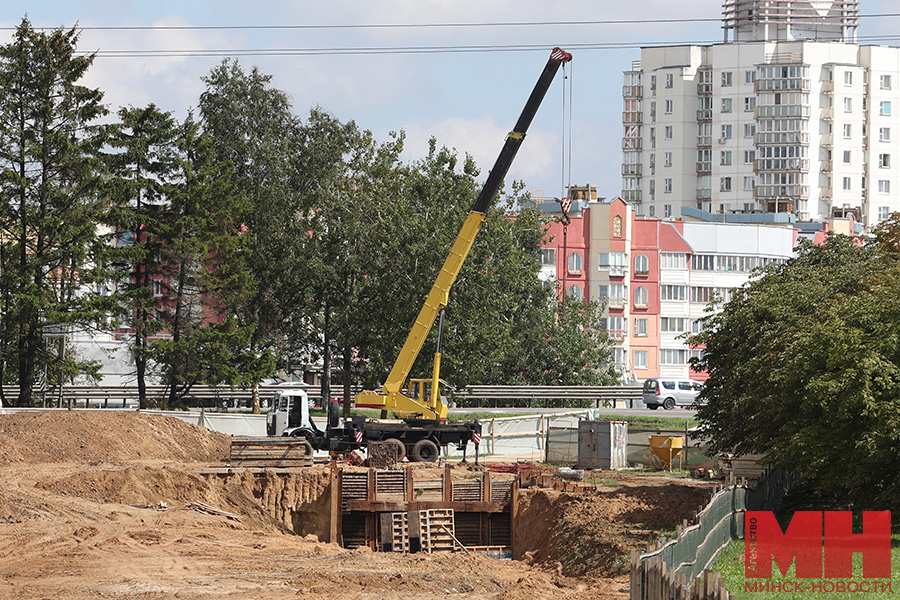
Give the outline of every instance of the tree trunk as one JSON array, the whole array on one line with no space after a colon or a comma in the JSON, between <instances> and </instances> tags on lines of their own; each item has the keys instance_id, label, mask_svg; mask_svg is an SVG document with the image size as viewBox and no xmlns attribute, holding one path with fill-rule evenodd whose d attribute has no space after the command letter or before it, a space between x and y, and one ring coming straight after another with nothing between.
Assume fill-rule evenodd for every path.
<instances>
[{"instance_id":1,"label":"tree trunk","mask_svg":"<svg viewBox=\"0 0 900 600\"><path fill-rule=\"evenodd\" d=\"M326 302L324 307L323 346L323 368L321 386L321 399L322 407L326 410L326 414L330 414L329 410L331 398L331 389L330 385L331 379L331 353L330 348L331 344L330 329L330 305Z\"/></svg>"},{"instance_id":2,"label":"tree trunk","mask_svg":"<svg viewBox=\"0 0 900 600\"><path fill-rule=\"evenodd\" d=\"M345 345L343 353L343 395L344 399L343 406L343 415L346 419L350 417L351 402L350 400L352 396L351 381L352 349Z\"/></svg>"}]
</instances>

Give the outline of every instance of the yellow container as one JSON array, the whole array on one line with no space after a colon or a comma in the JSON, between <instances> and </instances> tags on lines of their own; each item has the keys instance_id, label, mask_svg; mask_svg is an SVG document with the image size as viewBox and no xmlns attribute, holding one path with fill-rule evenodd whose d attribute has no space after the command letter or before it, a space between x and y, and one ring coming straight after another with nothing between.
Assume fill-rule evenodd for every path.
<instances>
[{"instance_id":1,"label":"yellow container","mask_svg":"<svg viewBox=\"0 0 900 600\"><path fill-rule=\"evenodd\" d=\"M680 457L684 444L684 436L650 435L649 442L651 454L651 465L655 460L664 468L671 470L673 461L675 457Z\"/></svg>"}]
</instances>

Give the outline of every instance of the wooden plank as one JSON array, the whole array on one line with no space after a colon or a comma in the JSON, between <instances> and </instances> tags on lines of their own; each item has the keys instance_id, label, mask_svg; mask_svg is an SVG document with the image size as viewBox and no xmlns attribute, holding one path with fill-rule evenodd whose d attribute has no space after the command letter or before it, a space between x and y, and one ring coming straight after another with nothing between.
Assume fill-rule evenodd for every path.
<instances>
[{"instance_id":1,"label":"wooden plank","mask_svg":"<svg viewBox=\"0 0 900 600\"><path fill-rule=\"evenodd\" d=\"M419 510L427 510L448 508L458 512L477 512L498 513L507 511L508 505L494 502L452 502L448 503L440 501L418 501L409 503L401 501L371 501L355 499L348 499L346 503L348 512L395 512Z\"/></svg>"}]
</instances>

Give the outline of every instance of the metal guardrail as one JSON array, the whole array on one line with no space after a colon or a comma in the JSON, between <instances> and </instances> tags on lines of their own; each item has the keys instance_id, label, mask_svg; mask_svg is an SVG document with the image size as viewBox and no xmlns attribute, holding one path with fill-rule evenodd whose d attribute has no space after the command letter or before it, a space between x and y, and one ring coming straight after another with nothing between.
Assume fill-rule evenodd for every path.
<instances>
[{"instance_id":1,"label":"metal guardrail","mask_svg":"<svg viewBox=\"0 0 900 600\"><path fill-rule=\"evenodd\" d=\"M638 386L484 386L472 385L454 394L454 399L459 403L465 402L467 406L481 407L481 405L499 407L500 403L509 404L527 403L527 408L539 404L549 407L550 402L561 402L563 407L569 406L594 407L615 407L618 403L635 405L642 400L642 387Z\"/></svg>"}]
</instances>

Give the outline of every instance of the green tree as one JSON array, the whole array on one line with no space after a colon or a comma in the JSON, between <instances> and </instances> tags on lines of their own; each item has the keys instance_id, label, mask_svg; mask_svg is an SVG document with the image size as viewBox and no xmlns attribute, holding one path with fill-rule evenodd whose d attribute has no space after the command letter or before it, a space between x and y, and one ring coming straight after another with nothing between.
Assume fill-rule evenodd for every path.
<instances>
[{"instance_id":1,"label":"green tree","mask_svg":"<svg viewBox=\"0 0 900 600\"><path fill-rule=\"evenodd\" d=\"M261 358L273 351L282 365L290 363L292 357L285 343L284 330L300 326L292 321L294 312L277 304L277 298L295 298L301 291L288 289L288 275L300 267L290 250L296 230L290 226L300 209L297 196L298 179L303 176L296 171L298 151L298 119L293 115L287 94L272 86L272 78L253 67L248 72L236 61L226 59L203 78L206 88L201 96L199 106L203 130L211 139L219 158L232 166L238 190L248 203L243 223L250 233L251 242L243 257L253 277L252 295L233 316L241 327L254 326L250 347ZM259 412L259 400L254 397L254 411Z\"/></svg>"},{"instance_id":2,"label":"green tree","mask_svg":"<svg viewBox=\"0 0 900 600\"><path fill-rule=\"evenodd\" d=\"M68 326L93 326L103 321L111 306L109 298L96 293L96 287L109 280L107 240L98 235L97 225L105 222L109 206L99 193L102 169L100 154L107 135L99 120L105 113L101 91L79 85L94 57L75 55L78 36L75 30L35 31L26 17L17 28L10 43L0 47L0 181L0 226L4 299L3 332L4 366L13 364L19 386L18 405L31 405L39 366L50 357L42 350L42 328L48 324ZM95 369L97 365L76 365L68 361L60 367L66 374Z\"/></svg>"},{"instance_id":3,"label":"green tree","mask_svg":"<svg viewBox=\"0 0 900 600\"><path fill-rule=\"evenodd\" d=\"M155 313L166 335L149 346L148 353L161 370L168 389L168 409L180 406L184 395L197 383L239 385L255 382L272 368L267 354L254 352L250 347L254 329L253 325L242 324L235 314L246 305L246 298L254 292L253 281L244 256L252 243L252 235L243 224L247 210L246 197L238 193L230 165L220 160L211 140L200 132L199 127L190 116L181 128L179 139L179 179L166 188L167 204L159 218L149 222L148 233L157 239L161 254L160 269L163 277L155 282L159 303Z\"/></svg>"},{"instance_id":4,"label":"green tree","mask_svg":"<svg viewBox=\"0 0 900 600\"><path fill-rule=\"evenodd\" d=\"M691 342L705 347L705 355L696 364L710 373L701 398L709 402L697 414L712 443L711 452L764 453L768 462L798 472L827 493L836 494L857 508L890 508L900 501L900 469L895 458L900 442L900 284L896 242L897 216L881 227L873 243L862 245L847 236L831 235L823 245L801 244L795 259L769 267L722 307L721 311L708 317L702 331Z\"/></svg>"},{"instance_id":5,"label":"green tree","mask_svg":"<svg viewBox=\"0 0 900 600\"><path fill-rule=\"evenodd\" d=\"M147 234L158 219L163 218L167 202L166 189L174 181L178 152L177 146L178 126L169 112L160 111L153 103L143 108L122 108L118 114L119 118L110 140L110 146L117 151L108 156L110 169L109 193L116 201L117 210L112 214L118 236L116 243L122 250L122 278L117 295L120 299L122 314L134 333L129 345L134 360L140 407L147 408L146 381L148 366L150 338L160 330L162 324L156 317L156 310L159 300L154 294L154 281L161 277L161 265L157 259L161 254L159 240Z\"/></svg>"}]
</instances>

